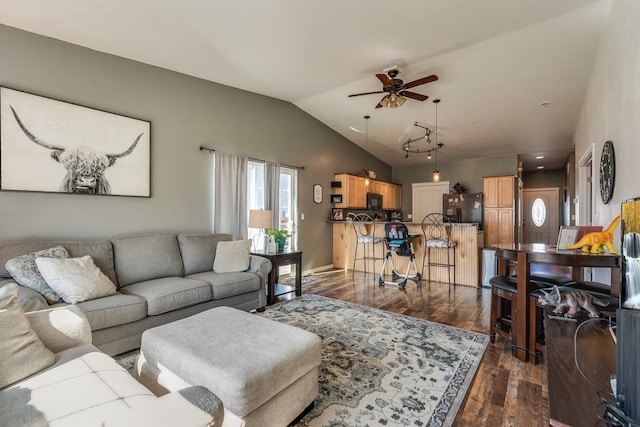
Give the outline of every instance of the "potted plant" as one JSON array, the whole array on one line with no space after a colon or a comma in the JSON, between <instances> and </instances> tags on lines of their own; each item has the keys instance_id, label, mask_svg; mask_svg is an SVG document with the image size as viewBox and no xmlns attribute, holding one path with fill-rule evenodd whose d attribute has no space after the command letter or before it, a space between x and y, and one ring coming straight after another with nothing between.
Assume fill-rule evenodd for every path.
<instances>
[{"instance_id":1,"label":"potted plant","mask_svg":"<svg viewBox=\"0 0 640 427\"><path fill-rule=\"evenodd\" d=\"M272 237L277 245L277 251L281 253L284 249L286 239L292 236L288 230L283 230L274 228L270 228L267 230L267 234Z\"/></svg>"}]
</instances>

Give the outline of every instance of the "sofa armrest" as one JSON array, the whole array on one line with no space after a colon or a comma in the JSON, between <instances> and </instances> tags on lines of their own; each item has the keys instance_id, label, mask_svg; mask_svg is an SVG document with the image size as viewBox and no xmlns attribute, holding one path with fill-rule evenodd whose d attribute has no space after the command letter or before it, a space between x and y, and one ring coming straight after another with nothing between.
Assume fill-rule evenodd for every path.
<instances>
[{"instance_id":1,"label":"sofa armrest","mask_svg":"<svg viewBox=\"0 0 640 427\"><path fill-rule=\"evenodd\" d=\"M270 260L264 257L254 255L250 255L250 265L248 271L256 274L260 276L263 287L266 282L268 275L272 269L272 265Z\"/></svg>"},{"instance_id":2,"label":"sofa armrest","mask_svg":"<svg viewBox=\"0 0 640 427\"><path fill-rule=\"evenodd\" d=\"M145 402L133 408L128 409L105 421L102 425L106 427L137 427L143 425L149 425L161 427L185 426L189 427L202 426L215 427L222 426L224 415L223 405L219 398L204 387L195 386L167 394L157 399Z\"/></svg>"},{"instance_id":3,"label":"sofa armrest","mask_svg":"<svg viewBox=\"0 0 640 427\"><path fill-rule=\"evenodd\" d=\"M55 353L71 348L92 343L92 335L89 323L85 315L79 307L75 306L65 306L51 309L29 312L25 314L31 326L46 347L50 350Z\"/></svg>"}]
</instances>

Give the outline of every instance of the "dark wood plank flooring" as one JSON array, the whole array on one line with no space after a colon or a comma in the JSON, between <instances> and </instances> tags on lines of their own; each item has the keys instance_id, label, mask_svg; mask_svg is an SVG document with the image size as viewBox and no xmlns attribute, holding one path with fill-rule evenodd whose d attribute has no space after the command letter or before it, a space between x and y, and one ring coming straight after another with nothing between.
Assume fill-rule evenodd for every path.
<instances>
[{"instance_id":1,"label":"dark wood plank flooring","mask_svg":"<svg viewBox=\"0 0 640 427\"><path fill-rule=\"evenodd\" d=\"M303 293L311 293L346 301L488 334L490 309L490 290L459 286L450 291L446 284L424 282L420 288L414 282L408 281L405 292L393 286L378 287L376 274L335 272L315 274L310 281L303 284ZM475 378L455 422L454 426L509 426L520 427L549 425L549 412L546 364L534 365L520 362L511 356L507 341L498 337L495 344L489 344ZM292 298L291 294L277 300Z\"/></svg>"}]
</instances>

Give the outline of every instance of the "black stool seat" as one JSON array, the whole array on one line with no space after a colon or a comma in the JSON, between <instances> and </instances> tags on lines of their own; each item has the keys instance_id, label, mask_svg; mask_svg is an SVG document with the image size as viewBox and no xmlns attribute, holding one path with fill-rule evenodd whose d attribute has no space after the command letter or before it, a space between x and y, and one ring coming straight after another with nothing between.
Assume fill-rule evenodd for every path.
<instances>
[{"instance_id":1,"label":"black stool seat","mask_svg":"<svg viewBox=\"0 0 640 427\"><path fill-rule=\"evenodd\" d=\"M579 289L594 292L607 295L611 295L611 286L600 282L588 281L580 281L576 282L570 282L566 284L568 286L574 289Z\"/></svg>"},{"instance_id":2,"label":"black stool seat","mask_svg":"<svg viewBox=\"0 0 640 427\"><path fill-rule=\"evenodd\" d=\"M565 276L554 275L546 274L536 274L530 276L530 281L544 285L549 286L561 286L566 284L572 282L572 279Z\"/></svg>"},{"instance_id":3,"label":"black stool seat","mask_svg":"<svg viewBox=\"0 0 640 427\"><path fill-rule=\"evenodd\" d=\"M513 277L501 276L495 276L490 279L491 286L508 292L517 293L517 278Z\"/></svg>"},{"instance_id":4,"label":"black stool seat","mask_svg":"<svg viewBox=\"0 0 640 427\"><path fill-rule=\"evenodd\" d=\"M491 286L492 286L505 291L515 293L517 292L517 278L510 276L496 276L490 279ZM529 287L533 290L544 289L551 287L551 285L545 285L534 281L530 281Z\"/></svg>"}]
</instances>

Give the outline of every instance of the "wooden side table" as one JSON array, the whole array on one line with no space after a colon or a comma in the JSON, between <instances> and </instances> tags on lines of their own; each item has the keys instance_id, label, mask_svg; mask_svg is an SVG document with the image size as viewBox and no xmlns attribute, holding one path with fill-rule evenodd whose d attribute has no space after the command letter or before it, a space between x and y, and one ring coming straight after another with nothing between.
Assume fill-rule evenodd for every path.
<instances>
[{"instance_id":1,"label":"wooden side table","mask_svg":"<svg viewBox=\"0 0 640 427\"><path fill-rule=\"evenodd\" d=\"M295 265L295 295L300 297L302 293L302 265L301 261L302 255L302 251L286 250L282 252L272 253L268 253L264 251L254 251L250 253L253 255L264 257L270 260L272 264L272 268L269 274L267 282L267 304L270 305L275 302L275 297L293 292L293 291L284 292L276 295L275 291L279 278L279 267L286 265Z\"/></svg>"}]
</instances>

